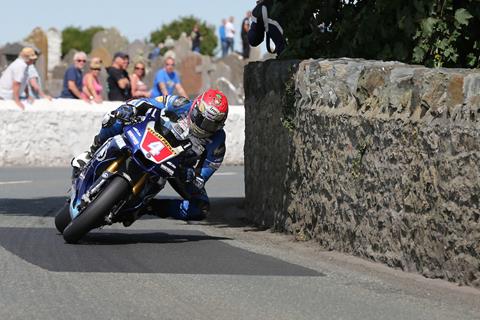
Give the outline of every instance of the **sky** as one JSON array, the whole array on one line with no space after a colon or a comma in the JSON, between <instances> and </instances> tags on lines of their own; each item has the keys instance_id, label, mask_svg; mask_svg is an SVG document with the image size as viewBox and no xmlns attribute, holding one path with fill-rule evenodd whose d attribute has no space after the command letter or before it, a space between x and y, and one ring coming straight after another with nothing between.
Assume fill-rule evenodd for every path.
<instances>
[{"instance_id":1,"label":"sky","mask_svg":"<svg viewBox=\"0 0 480 320\"><path fill-rule=\"evenodd\" d=\"M73 26L85 28L92 26L115 27L131 41L138 39L148 39L151 32L181 16L193 15L218 28L222 19L231 16L235 16L235 26L237 30L235 45L236 50L241 50L240 35L240 24L245 15L246 11L251 10L255 5L255 0L172 0L168 1L136 0L131 1L119 0L82 0L76 1L62 0L29 0L25 1L7 1L2 4L2 13L0 33L0 47L8 42L22 41L36 27L40 27L46 31L52 27L61 30L68 26Z\"/></svg>"}]
</instances>

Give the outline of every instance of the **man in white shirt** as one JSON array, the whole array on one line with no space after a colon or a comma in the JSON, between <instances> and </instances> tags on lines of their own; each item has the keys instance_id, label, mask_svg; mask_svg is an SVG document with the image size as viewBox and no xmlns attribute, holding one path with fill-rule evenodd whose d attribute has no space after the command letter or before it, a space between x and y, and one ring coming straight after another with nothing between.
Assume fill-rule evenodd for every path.
<instances>
[{"instance_id":1,"label":"man in white shirt","mask_svg":"<svg viewBox=\"0 0 480 320\"><path fill-rule=\"evenodd\" d=\"M27 77L27 91L23 88L20 89L21 99L29 99L32 103L34 98L35 99L43 98L51 100L52 98L43 91L42 86L41 79L37 69L36 68L34 63L28 66L27 71L28 76ZM28 97L27 93L28 91Z\"/></svg>"},{"instance_id":2,"label":"man in white shirt","mask_svg":"<svg viewBox=\"0 0 480 320\"><path fill-rule=\"evenodd\" d=\"M18 58L8 66L0 78L0 98L7 100L13 99L18 106L24 111L25 106L20 99L20 92L22 88L26 88L28 77L28 66L33 64L37 56L33 48L26 47L21 50Z\"/></svg>"},{"instance_id":3,"label":"man in white shirt","mask_svg":"<svg viewBox=\"0 0 480 320\"><path fill-rule=\"evenodd\" d=\"M227 47L227 55L229 51L233 52L234 50L234 42L235 32L235 27L233 23L234 22L234 18L235 17L231 16L225 25L225 31Z\"/></svg>"}]
</instances>

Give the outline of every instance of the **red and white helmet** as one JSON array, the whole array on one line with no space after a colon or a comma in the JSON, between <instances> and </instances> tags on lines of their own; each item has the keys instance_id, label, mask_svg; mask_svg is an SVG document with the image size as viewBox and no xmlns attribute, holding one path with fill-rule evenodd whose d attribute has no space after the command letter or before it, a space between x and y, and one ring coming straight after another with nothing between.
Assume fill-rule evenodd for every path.
<instances>
[{"instance_id":1,"label":"red and white helmet","mask_svg":"<svg viewBox=\"0 0 480 320\"><path fill-rule=\"evenodd\" d=\"M195 99L189 112L190 126L190 133L199 138L206 138L223 128L228 114L228 102L226 97L220 90L209 89Z\"/></svg>"}]
</instances>

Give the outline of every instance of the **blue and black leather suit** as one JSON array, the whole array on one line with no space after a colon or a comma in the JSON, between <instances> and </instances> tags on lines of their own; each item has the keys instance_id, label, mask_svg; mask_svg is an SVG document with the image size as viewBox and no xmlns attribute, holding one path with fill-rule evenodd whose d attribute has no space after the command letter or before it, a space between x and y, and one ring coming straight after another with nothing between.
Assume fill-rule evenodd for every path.
<instances>
[{"instance_id":1,"label":"blue and black leather suit","mask_svg":"<svg viewBox=\"0 0 480 320\"><path fill-rule=\"evenodd\" d=\"M145 211L139 214L150 214L162 217L170 217L183 220L201 220L209 213L209 199L204 185L221 165L225 152L225 131L221 129L205 140L190 136L193 146L189 156L184 164L184 170L180 170L175 174L176 178L169 181L173 188L181 195L183 199L153 199ZM156 98L145 98L130 100L105 117L99 134L95 137L94 146L100 146L109 138L121 133L125 122L129 116L137 115L143 115L151 108L165 109L165 113L172 113L179 119L187 116L192 104L189 100L175 96L161 96Z\"/></svg>"}]
</instances>

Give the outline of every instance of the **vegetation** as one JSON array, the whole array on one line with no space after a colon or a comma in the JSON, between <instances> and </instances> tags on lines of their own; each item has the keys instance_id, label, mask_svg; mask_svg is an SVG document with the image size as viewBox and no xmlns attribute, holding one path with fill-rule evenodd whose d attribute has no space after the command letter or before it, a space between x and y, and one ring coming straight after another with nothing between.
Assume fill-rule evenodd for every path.
<instances>
[{"instance_id":1,"label":"vegetation","mask_svg":"<svg viewBox=\"0 0 480 320\"><path fill-rule=\"evenodd\" d=\"M89 53L91 50L91 44L93 36L98 32L104 30L104 27L96 26L90 27L84 30L78 27L69 26L65 28L62 32L62 56L64 56L72 49Z\"/></svg>"},{"instance_id":2,"label":"vegetation","mask_svg":"<svg viewBox=\"0 0 480 320\"><path fill-rule=\"evenodd\" d=\"M420 63L428 66L465 67L480 67L480 0L415 0L411 1L397 0L306 0L301 2L294 0L274 0L271 16L281 17L288 42L287 48L280 58L296 58L339 57L344 56L386 60L397 60L409 63Z\"/></svg>"},{"instance_id":3,"label":"vegetation","mask_svg":"<svg viewBox=\"0 0 480 320\"><path fill-rule=\"evenodd\" d=\"M184 31L189 37L194 25L198 23L200 32L202 37L200 52L207 55L213 56L215 48L217 47L217 37L215 31L215 27L207 25L207 23L193 16L186 17L182 17L166 25L162 25L160 29L153 31L150 35L150 41L157 45L167 39L167 36L171 36L174 39L178 39Z\"/></svg>"}]
</instances>

